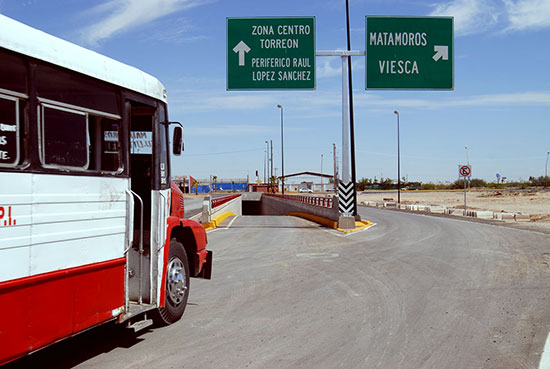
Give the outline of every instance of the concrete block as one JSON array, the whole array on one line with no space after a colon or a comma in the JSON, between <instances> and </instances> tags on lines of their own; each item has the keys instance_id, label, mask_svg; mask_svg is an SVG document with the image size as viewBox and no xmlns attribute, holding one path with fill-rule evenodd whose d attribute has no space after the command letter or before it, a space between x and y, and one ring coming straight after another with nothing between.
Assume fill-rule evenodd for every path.
<instances>
[{"instance_id":1,"label":"concrete block","mask_svg":"<svg viewBox=\"0 0 550 369\"><path fill-rule=\"evenodd\" d=\"M515 214L515 219L516 221L529 222L530 220L530 215L528 214Z\"/></svg>"},{"instance_id":2,"label":"concrete block","mask_svg":"<svg viewBox=\"0 0 550 369\"><path fill-rule=\"evenodd\" d=\"M431 213L445 214L446 208L441 206L429 206L428 208L427 206L427 211Z\"/></svg>"},{"instance_id":3,"label":"concrete block","mask_svg":"<svg viewBox=\"0 0 550 369\"><path fill-rule=\"evenodd\" d=\"M347 229L354 229L355 227L355 218L352 216L340 216L338 222L338 228L346 230Z\"/></svg>"},{"instance_id":4,"label":"concrete block","mask_svg":"<svg viewBox=\"0 0 550 369\"><path fill-rule=\"evenodd\" d=\"M482 219L493 219L493 212L491 211L475 211L475 217Z\"/></svg>"},{"instance_id":5,"label":"concrete block","mask_svg":"<svg viewBox=\"0 0 550 369\"><path fill-rule=\"evenodd\" d=\"M445 214L452 215L460 215L460 216L464 215L464 213L462 209L460 209L448 208L447 210L446 208Z\"/></svg>"},{"instance_id":6,"label":"concrete block","mask_svg":"<svg viewBox=\"0 0 550 369\"><path fill-rule=\"evenodd\" d=\"M513 213L494 213L494 218L498 220L515 220L515 214Z\"/></svg>"},{"instance_id":7,"label":"concrete block","mask_svg":"<svg viewBox=\"0 0 550 369\"><path fill-rule=\"evenodd\" d=\"M389 208L396 208L397 206L397 204L395 203L390 202L386 202L385 204L384 202L384 207Z\"/></svg>"}]
</instances>

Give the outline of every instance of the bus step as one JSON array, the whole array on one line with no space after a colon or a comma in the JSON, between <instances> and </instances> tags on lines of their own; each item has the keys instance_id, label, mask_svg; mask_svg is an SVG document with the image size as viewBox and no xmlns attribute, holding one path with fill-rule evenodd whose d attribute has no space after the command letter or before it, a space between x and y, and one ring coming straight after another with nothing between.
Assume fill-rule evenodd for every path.
<instances>
[{"instance_id":1,"label":"bus step","mask_svg":"<svg viewBox=\"0 0 550 369\"><path fill-rule=\"evenodd\" d=\"M130 302L129 307L129 309L126 313L119 317L119 323L125 322L126 321L136 316L147 312L157 308L155 305L149 304L139 304L136 302Z\"/></svg>"},{"instance_id":2,"label":"bus step","mask_svg":"<svg viewBox=\"0 0 550 369\"><path fill-rule=\"evenodd\" d=\"M134 330L134 332L137 332L150 326L153 324L153 320L151 319L146 319L135 322L127 327Z\"/></svg>"}]
</instances>

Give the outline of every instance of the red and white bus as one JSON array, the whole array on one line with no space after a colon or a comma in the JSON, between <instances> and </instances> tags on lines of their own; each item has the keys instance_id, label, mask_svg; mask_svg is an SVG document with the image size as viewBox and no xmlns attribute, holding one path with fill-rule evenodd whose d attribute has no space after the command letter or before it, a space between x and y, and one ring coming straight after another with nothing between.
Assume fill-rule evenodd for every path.
<instances>
[{"instance_id":1,"label":"red and white bus","mask_svg":"<svg viewBox=\"0 0 550 369\"><path fill-rule=\"evenodd\" d=\"M114 320L127 324L137 330L152 323L169 324L180 318L187 303L190 277L211 279L212 253L206 250L206 232L201 224L184 218L182 193L170 180L170 152L179 155L182 149L182 127L175 124L172 146L170 142L165 88L157 79L139 70L52 36L0 15L0 212L0 365L99 324Z\"/></svg>"}]
</instances>

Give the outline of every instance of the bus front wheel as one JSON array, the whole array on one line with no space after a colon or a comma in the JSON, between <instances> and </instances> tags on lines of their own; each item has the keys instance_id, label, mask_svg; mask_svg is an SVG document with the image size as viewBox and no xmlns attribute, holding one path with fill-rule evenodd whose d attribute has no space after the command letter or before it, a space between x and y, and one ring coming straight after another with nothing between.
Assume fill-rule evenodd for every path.
<instances>
[{"instance_id":1,"label":"bus front wheel","mask_svg":"<svg viewBox=\"0 0 550 369\"><path fill-rule=\"evenodd\" d=\"M172 238L170 245L169 255L165 278L165 307L158 308L157 312L153 318L158 325L166 325L171 324L180 319L183 314L186 307L189 294L189 290L190 278L188 261L184 246L178 241Z\"/></svg>"}]
</instances>

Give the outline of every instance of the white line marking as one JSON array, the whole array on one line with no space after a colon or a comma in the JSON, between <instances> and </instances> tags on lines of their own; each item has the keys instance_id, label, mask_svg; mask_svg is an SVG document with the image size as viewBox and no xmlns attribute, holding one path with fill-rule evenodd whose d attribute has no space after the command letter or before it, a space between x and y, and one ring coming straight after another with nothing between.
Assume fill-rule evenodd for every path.
<instances>
[{"instance_id":1,"label":"white line marking","mask_svg":"<svg viewBox=\"0 0 550 369\"><path fill-rule=\"evenodd\" d=\"M550 332L545 343L544 349L541 355L541 359L539 365L539 369L550 369Z\"/></svg>"},{"instance_id":2,"label":"white line marking","mask_svg":"<svg viewBox=\"0 0 550 369\"><path fill-rule=\"evenodd\" d=\"M236 215L225 228L220 228L218 227L214 229L207 231L207 233L215 232L216 231L221 230L225 230L229 229L232 224L239 216L240 215Z\"/></svg>"},{"instance_id":3,"label":"white line marking","mask_svg":"<svg viewBox=\"0 0 550 369\"><path fill-rule=\"evenodd\" d=\"M230 222L225 229L229 229L234 221L240 216L238 215L236 215Z\"/></svg>"}]
</instances>

